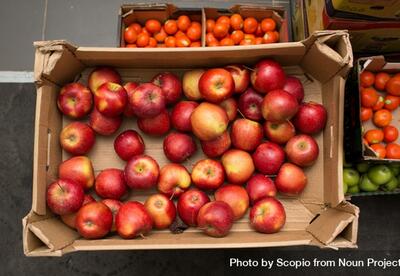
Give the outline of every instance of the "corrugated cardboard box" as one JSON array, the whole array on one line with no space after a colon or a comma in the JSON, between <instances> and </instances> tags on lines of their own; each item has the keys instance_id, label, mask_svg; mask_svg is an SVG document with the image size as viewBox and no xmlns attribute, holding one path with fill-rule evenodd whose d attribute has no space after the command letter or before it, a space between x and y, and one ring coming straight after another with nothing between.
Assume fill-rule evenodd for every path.
<instances>
[{"instance_id":1,"label":"corrugated cardboard box","mask_svg":"<svg viewBox=\"0 0 400 276\"><path fill-rule=\"evenodd\" d=\"M396 0L333 0L325 0L328 12L331 16L347 18L354 18L358 16L359 18L379 20L385 19L388 20L393 20L400 19L400 1Z\"/></svg>"},{"instance_id":2,"label":"corrugated cardboard box","mask_svg":"<svg viewBox=\"0 0 400 276\"><path fill-rule=\"evenodd\" d=\"M344 87L347 74L352 65L352 53L347 33L343 31L328 31L315 34L305 41L264 45L208 48L166 49L149 48L143 49L76 47L64 41L45 41L36 43L35 76L37 91L33 176L33 187L32 210L23 220L23 237L24 253L29 256L59 256L69 252L85 250L132 250L139 249L232 248L305 245L336 248L356 246L359 208L344 200L342 185L342 152ZM258 233L251 229L246 216L235 224L230 234L223 238L214 238L206 236L197 229L191 228L182 234L174 235L167 231L154 231L145 239L124 240L114 234L99 240L86 240L80 237L77 232L64 224L46 208L46 188L57 176L58 165L67 157L59 147L58 136L63 125L67 122L56 108L56 99L61 86L81 76L79 80L84 82L90 69L99 65L115 66L125 81L133 80L148 81L151 76L163 70L171 70L179 74L190 68L222 66L233 63L242 63L252 67L258 60L266 57L273 58L282 64L287 73L297 75L303 82L306 94L304 99L324 103L329 115L325 130L316 137L321 152L315 165L306 169L309 184L299 197L292 198L279 196L286 210L287 220L281 232L269 235ZM98 137L96 144L88 156L92 160L96 173L107 167L123 167L122 163L113 152L112 145L114 137ZM143 134L146 145L146 152L156 158L161 166L167 162L162 151L162 138L152 138ZM150 191L142 193L133 191L131 197L142 202ZM135 128L135 120L125 120L121 130L128 128ZM203 158L200 150L194 159Z\"/></svg>"},{"instance_id":3,"label":"corrugated cardboard box","mask_svg":"<svg viewBox=\"0 0 400 276\"><path fill-rule=\"evenodd\" d=\"M118 38L118 44L121 48L125 46L125 42L123 38L123 34L126 27L135 22L137 22L144 26L145 21L149 19L157 19L162 23L169 19L176 19L181 15L188 15L191 19L202 23L202 47L206 47L205 40L206 28L205 23L207 18L212 18L214 19L221 15L230 15L234 13L238 13L245 17L254 16L259 22L266 17L272 17L277 23L277 30L280 36L280 42L289 42L289 34L287 18L287 14L284 8L280 7L270 7L262 5L235 5L228 9L218 9L210 7L201 9L192 8L181 8L171 4L164 4L160 3L148 4L143 3L141 4L125 4L121 6L119 14Z\"/></svg>"},{"instance_id":4,"label":"corrugated cardboard box","mask_svg":"<svg viewBox=\"0 0 400 276\"><path fill-rule=\"evenodd\" d=\"M383 56L372 56L358 59L356 65L355 69L350 76L349 80L346 85L346 90L345 94L346 100L346 111L347 117L345 125L347 132L345 140L346 150L346 160L353 162L364 160L373 163L379 163L383 162L387 163L392 162L400 162L398 159L382 159L378 158L374 151L363 143L363 131L376 128L371 120L363 123L361 122L360 115L361 102L359 90L359 77L362 72L366 70L376 73L382 71L391 74L400 72L400 62L387 62ZM391 124L400 129L400 109L398 108L392 112L393 118ZM400 143L400 137L395 142ZM382 96L387 93L381 93Z\"/></svg>"}]
</instances>

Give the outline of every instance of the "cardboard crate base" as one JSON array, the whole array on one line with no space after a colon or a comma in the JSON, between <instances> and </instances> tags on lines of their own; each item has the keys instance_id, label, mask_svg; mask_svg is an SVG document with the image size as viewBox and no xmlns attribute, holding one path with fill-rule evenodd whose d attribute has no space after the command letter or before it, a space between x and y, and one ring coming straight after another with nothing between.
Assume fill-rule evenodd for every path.
<instances>
[{"instance_id":1,"label":"cardboard crate base","mask_svg":"<svg viewBox=\"0 0 400 276\"><path fill-rule=\"evenodd\" d=\"M57 256L79 250L110 250L208 248L233 248L308 245L336 248L337 247L356 247L359 209L344 200L342 186L342 144L344 79L352 63L352 58L347 32L320 32L301 42L270 45L185 49L139 49L75 47L61 41L41 42L36 44L35 76L38 88L35 132L33 193L32 210L23 221L23 241L25 254L29 256ZM230 234L223 238L208 237L195 228L189 229L182 234L171 234L168 230L154 231L144 239L123 240L115 234L99 240L86 240L81 238L77 232L64 224L46 208L45 195L46 187L57 178L58 165L69 156L60 149L58 136L62 128L69 121L62 117L56 106L56 97L61 86L78 78L84 83L92 67L99 65L115 66L121 74L124 81L147 81L156 73L167 70L180 74L189 69L194 68L222 66L233 63L242 63L252 67L258 60L267 57L273 58L284 65L285 72L299 76L305 88L305 99L323 103L329 112L328 121L324 132L316 136L321 153L315 165L306 169L308 184L302 194L295 198L279 197L286 209L287 221L281 232L269 235L257 233L250 228L247 215L235 224ZM124 164L116 155L112 146L115 135L108 137L97 136L96 144L87 156L92 160L96 173L103 169L111 167L123 168ZM146 145L146 153L153 156L161 166L168 162L164 156L161 143L162 139L143 135ZM129 196L135 200L143 201L151 191L131 191ZM193 163L204 156L199 146L198 152L184 164L190 171ZM135 119L125 118L120 130L132 128L137 129Z\"/></svg>"}]
</instances>

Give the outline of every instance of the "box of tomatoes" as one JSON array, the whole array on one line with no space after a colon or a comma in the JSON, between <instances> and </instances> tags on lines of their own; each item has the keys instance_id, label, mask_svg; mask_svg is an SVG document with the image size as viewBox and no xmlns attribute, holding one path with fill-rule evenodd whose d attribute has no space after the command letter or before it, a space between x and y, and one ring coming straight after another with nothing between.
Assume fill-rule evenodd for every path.
<instances>
[{"instance_id":1,"label":"box of tomatoes","mask_svg":"<svg viewBox=\"0 0 400 276\"><path fill-rule=\"evenodd\" d=\"M28 256L58 256L77 251L267 247L302 245L335 248L356 247L359 209L344 199L342 181L343 109L345 80L353 62L348 33L344 31L325 31L314 34L304 41L279 44L233 47L201 47L182 49L138 49L90 47L77 47L65 41L41 41L35 43L35 79L37 90L31 212L23 219L23 237L24 253Z\"/></svg>"},{"instance_id":2,"label":"box of tomatoes","mask_svg":"<svg viewBox=\"0 0 400 276\"><path fill-rule=\"evenodd\" d=\"M227 46L242 45L253 45L266 44L289 41L289 36L286 12L284 8L276 7L268 7L260 5L236 5L228 9L218 9L210 7L200 9L180 8L170 4L134 4L121 6L120 12L118 46L132 48L177 47L181 48L190 47Z\"/></svg>"},{"instance_id":3,"label":"box of tomatoes","mask_svg":"<svg viewBox=\"0 0 400 276\"><path fill-rule=\"evenodd\" d=\"M351 80L347 82L346 98L348 113L347 123L349 134L345 136L348 141L348 160L356 160L354 159L382 162L400 162L400 146L399 129L400 109L398 108L400 103L400 62L387 62L384 56L373 56L358 59L356 69L351 76Z\"/></svg>"}]
</instances>

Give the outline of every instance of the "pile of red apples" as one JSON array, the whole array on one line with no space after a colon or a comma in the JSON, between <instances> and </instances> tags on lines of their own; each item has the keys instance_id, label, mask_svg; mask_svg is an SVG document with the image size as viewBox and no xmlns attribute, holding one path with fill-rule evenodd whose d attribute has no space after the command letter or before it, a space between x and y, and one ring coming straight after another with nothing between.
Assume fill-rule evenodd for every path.
<instances>
[{"instance_id":1,"label":"pile of red apples","mask_svg":"<svg viewBox=\"0 0 400 276\"><path fill-rule=\"evenodd\" d=\"M97 68L89 75L87 87L79 83L66 84L60 91L57 102L59 109L64 115L76 120L63 128L60 134L61 148L74 156L60 163L58 174L60 178L47 187L47 204L53 213L60 215L62 221L79 232L82 237L89 239L101 238L115 231L123 238L129 239L145 235L153 229L165 229L177 224L198 228L208 235L215 237L222 237L228 234L234 222L248 213L250 226L260 233L276 233L284 226L286 219L285 210L276 194L297 197L307 186L307 177L303 170L316 162L319 152L318 144L313 137L325 127L328 113L320 103L303 102L304 92L301 81L293 76L287 76L279 63L270 59L263 59L252 68L239 65L231 65L223 68L199 69L184 72L182 79L170 72L159 73L148 83L127 82L122 86L121 76L114 69L106 67ZM140 131L149 135L164 136L163 147L165 155L171 162L160 168L156 160L146 154L146 143L138 131L132 129L120 132L114 141L115 153L126 162L125 168L106 168L96 176L90 159L85 156L92 148L98 135L105 136L115 134L120 126L124 116L126 120L136 120ZM146 190L156 191L144 203L129 200L129 191ZM200 149L206 156L188 168L181 164ZM199 139L201 148L197 146L195 139Z\"/></svg>"}]
</instances>

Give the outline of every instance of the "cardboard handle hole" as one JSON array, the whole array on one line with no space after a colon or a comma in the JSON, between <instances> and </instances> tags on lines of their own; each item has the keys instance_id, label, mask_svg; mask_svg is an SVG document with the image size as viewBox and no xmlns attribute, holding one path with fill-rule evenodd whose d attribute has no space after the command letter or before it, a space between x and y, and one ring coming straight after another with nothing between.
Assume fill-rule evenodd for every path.
<instances>
[{"instance_id":1,"label":"cardboard handle hole","mask_svg":"<svg viewBox=\"0 0 400 276\"><path fill-rule=\"evenodd\" d=\"M385 8L382 6L376 5L378 6L371 6L370 9L373 10L382 10Z\"/></svg>"}]
</instances>

